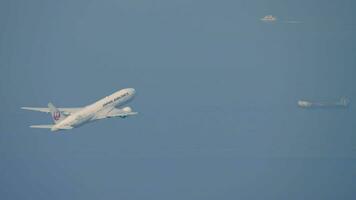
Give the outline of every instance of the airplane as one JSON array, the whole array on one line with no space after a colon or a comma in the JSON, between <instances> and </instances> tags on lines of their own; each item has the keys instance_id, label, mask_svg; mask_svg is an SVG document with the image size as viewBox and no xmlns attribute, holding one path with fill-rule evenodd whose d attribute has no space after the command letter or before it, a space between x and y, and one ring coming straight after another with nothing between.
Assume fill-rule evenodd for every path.
<instances>
[{"instance_id":1,"label":"airplane","mask_svg":"<svg viewBox=\"0 0 356 200\"><path fill-rule=\"evenodd\" d=\"M267 15L265 16L259 20L266 22L273 22L277 20L278 19L274 16L270 15Z\"/></svg>"},{"instance_id":2,"label":"airplane","mask_svg":"<svg viewBox=\"0 0 356 200\"><path fill-rule=\"evenodd\" d=\"M84 107L70 108L56 108L52 103L48 103L48 108L38 107L21 107L21 109L50 113L55 124L43 125L31 125L30 128L36 128L49 129L52 131L67 130L75 128L90 122L96 121L97 120L115 117L125 118L129 116L137 115L138 113L132 111L131 107L127 107L119 108L133 99L136 92L134 88L127 88L118 91L95 102L89 105Z\"/></svg>"},{"instance_id":3,"label":"airplane","mask_svg":"<svg viewBox=\"0 0 356 200\"><path fill-rule=\"evenodd\" d=\"M349 105L350 101L349 99L345 97L341 97L339 101L337 102L312 102L303 100L299 100L297 103L299 107L303 108L320 107L347 107Z\"/></svg>"}]
</instances>

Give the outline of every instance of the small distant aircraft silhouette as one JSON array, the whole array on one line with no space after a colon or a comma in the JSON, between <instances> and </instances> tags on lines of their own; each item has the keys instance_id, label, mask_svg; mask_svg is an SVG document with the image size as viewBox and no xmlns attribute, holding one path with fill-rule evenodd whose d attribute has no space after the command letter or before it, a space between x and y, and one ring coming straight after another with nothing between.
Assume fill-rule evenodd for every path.
<instances>
[{"instance_id":1,"label":"small distant aircraft silhouette","mask_svg":"<svg viewBox=\"0 0 356 200\"><path fill-rule=\"evenodd\" d=\"M259 20L266 22L273 22L277 20L278 19L274 16L270 15L267 15L265 16Z\"/></svg>"},{"instance_id":2,"label":"small distant aircraft silhouette","mask_svg":"<svg viewBox=\"0 0 356 200\"><path fill-rule=\"evenodd\" d=\"M321 102L312 102L304 100L299 100L297 103L299 107L303 108L320 107L346 107L348 106L350 102L348 98L342 96L338 102L331 103Z\"/></svg>"}]
</instances>

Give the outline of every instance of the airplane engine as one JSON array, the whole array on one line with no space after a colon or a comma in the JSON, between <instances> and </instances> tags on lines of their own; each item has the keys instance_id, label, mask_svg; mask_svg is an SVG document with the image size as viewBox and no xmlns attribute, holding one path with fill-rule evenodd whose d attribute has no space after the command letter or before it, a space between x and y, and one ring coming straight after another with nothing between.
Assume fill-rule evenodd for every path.
<instances>
[{"instance_id":1,"label":"airplane engine","mask_svg":"<svg viewBox=\"0 0 356 200\"><path fill-rule=\"evenodd\" d=\"M132 111L131 107L124 107L122 110L125 112L132 112Z\"/></svg>"}]
</instances>

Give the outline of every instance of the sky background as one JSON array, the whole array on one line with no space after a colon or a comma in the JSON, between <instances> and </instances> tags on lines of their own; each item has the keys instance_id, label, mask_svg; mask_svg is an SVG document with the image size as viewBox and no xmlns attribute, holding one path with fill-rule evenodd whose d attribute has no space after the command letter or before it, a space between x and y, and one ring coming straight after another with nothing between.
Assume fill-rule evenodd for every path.
<instances>
[{"instance_id":1,"label":"sky background","mask_svg":"<svg viewBox=\"0 0 356 200\"><path fill-rule=\"evenodd\" d=\"M356 0L329 1L311 0L222 0L218 1L204 0L61 0L1 0L0 8L0 200L44 199L166 199L269 199L356 200L356 109L353 103L356 99L356 13ZM140 115L125 119L107 119L57 134L44 129L30 129L28 125L53 123L48 114L19 110L23 106L45 107L49 101L60 107L73 107L84 106L125 87L135 87L138 96L130 104ZM346 109L299 109L295 103L300 99L335 102L341 96L350 97L351 105ZM275 15L278 19L274 24L264 23L258 19L269 14ZM287 24L288 20L301 21L297 24Z\"/></svg>"}]
</instances>

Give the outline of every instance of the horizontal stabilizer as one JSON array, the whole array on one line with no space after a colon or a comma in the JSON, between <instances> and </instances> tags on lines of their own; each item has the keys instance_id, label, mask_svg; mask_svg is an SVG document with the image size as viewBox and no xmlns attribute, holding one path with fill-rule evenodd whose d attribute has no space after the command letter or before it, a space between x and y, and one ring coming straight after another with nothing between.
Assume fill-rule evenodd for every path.
<instances>
[{"instance_id":1,"label":"horizontal stabilizer","mask_svg":"<svg viewBox=\"0 0 356 200\"><path fill-rule=\"evenodd\" d=\"M30 128L39 128L46 129L50 129L55 125L31 125Z\"/></svg>"},{"instance_id":2,"label":"horizontal stabilizer","mask_svg":"<svg viewBox=\"0 0 356 200\"><path fill-rule=\"evenodd\" d=\"M30 128L34 128L47 129L51 129L51 132L52 131L65 130L69 130L74 128L71 126L67 126L57 127L54 129L52 129L54 126L55 125L31 125Z\"/></svg>"},{"instance_id":3,"label":"horizontal stabilizer","mask_svg":"<svg viewBox=\"0 0 356 200\"><path fill-rule=\"evenodd\" d=\"M49 113L50 112L48 108L44 108L34 107L21 107L21 109L35 111L44 112Z\"/></svg>"},{"instance_id":4,"label":"horizontal stabilizer","mask_svg":"<svg viewBox=\"0 0 356 200\"><path fill-rule=\"evenodd\" d=\"M41 107L21 107L21 109L35 111L41 112L50 113L50 111L48 107L47 108ZM64 113L65 115L69 115L82 109L83 108L77 107L79 108L58 108L59 111Z\"/></svg>"}]
</instances>

